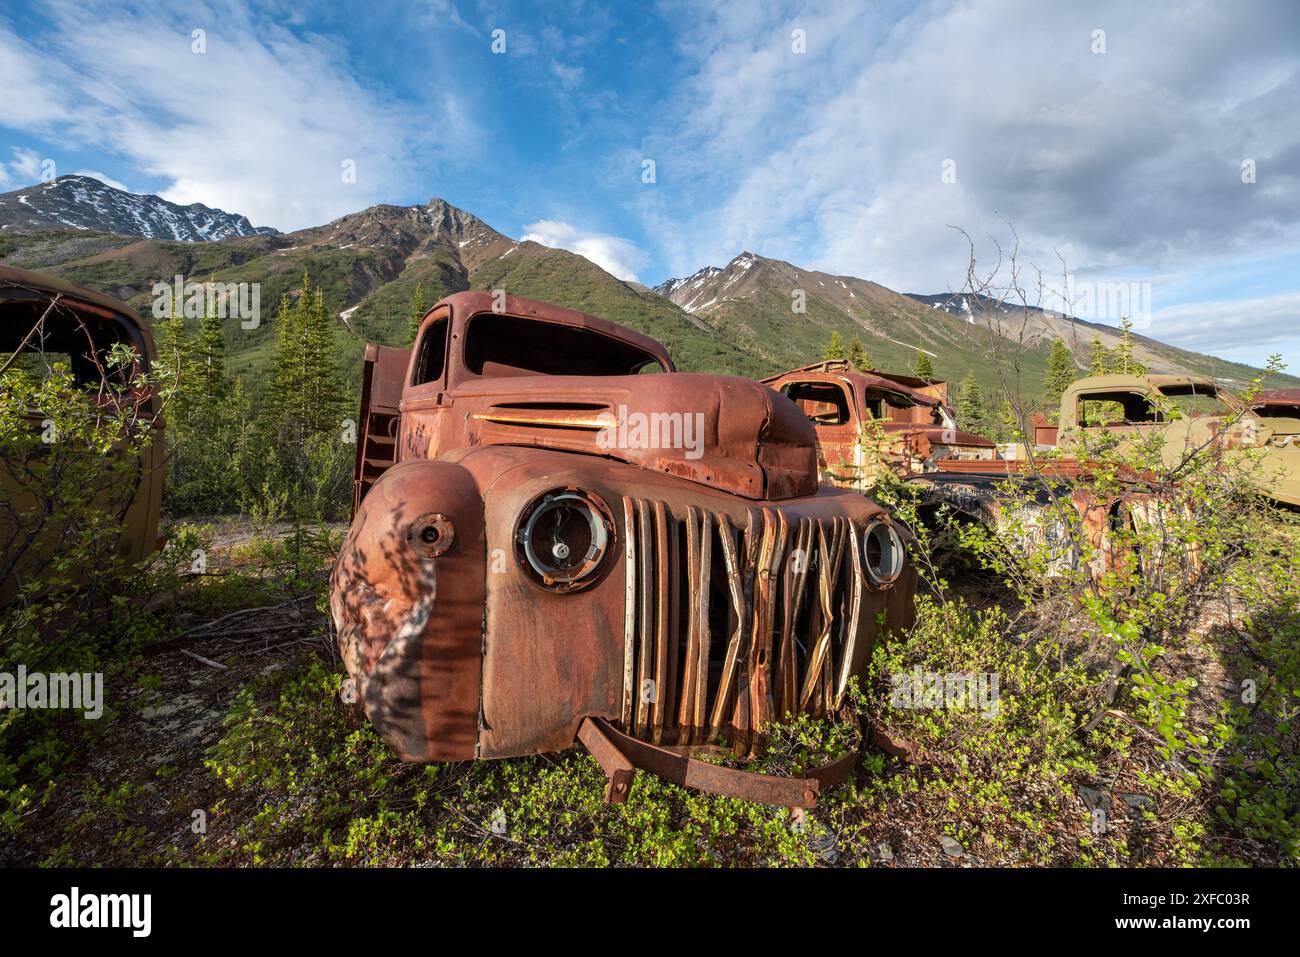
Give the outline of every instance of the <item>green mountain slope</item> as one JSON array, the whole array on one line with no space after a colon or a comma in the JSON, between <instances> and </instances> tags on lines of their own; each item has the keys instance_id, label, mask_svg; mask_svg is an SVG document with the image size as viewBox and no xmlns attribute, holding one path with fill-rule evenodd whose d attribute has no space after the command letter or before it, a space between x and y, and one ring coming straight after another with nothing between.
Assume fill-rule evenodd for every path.
<instances>
[{"instance_id":1,"label":"green mountain slope","mask_svg":"<svg viewBox=\"0 0 1300 957\"><path fill-rule=\"evenodd\" d=\"M0 262L55 274L124 299L152 320L153 285L181 275L187 280L259 283L262 323L250 330L231 320L225 327L229 369L242 377L254 398L262 392L275 343L274 316L281 295L294 295L306 270L338 319L334 342L338 361L352 387L357 385L365 342L404 346L417 286L427 307L452 291L497 289L585 311L633 328L664 342L682 370L762 376L823 358L832 333L862 339L878 369L910 371L918 349L929 354L936 376L954 383L971 374L988 392L998 389L998 366L1010 384L1032 397L1041 390L1049 342L1059 334L1071 345L1082 370L1094 332L1112 347L1120 332L1110 326L1067 320L1043 312L992 316L1000 335L985 323L991 307L978 303L973 315L953 296L904 296L870 281L802 269L788 263L743 252L724 268L709 267L686 279L670 280L654 290L617 279L587 259L567 251L514 240L445 201L434 199L422 206L375 206L322 225L288 234L250 235L206 242L185 242L100 233L74 228L6 229L0 236ZM1138 354L1155 368L1209 374L1240 386L1255 370L1140 337ZM1300 382L1283 376L1278 385Z\"/></svg>"},{"instance_id":2,"label":"green mountain slope","mask_svg":"<svg viewBox=\"0 0 1300 957\"><path fill-rule=\"evenodd\" d=\"M152 321L153 285L181 275L187 280L260 283L261 323L248 331L232 320L225 329L229 369L245 378L252 395L260 393L274 348L274 314L281 295L294 295L306 270L339 320L335 340L338 361L352 385L358 382L363 346L368 341L404 346L417 285L428 307L449 293L469 289L505 289L508 293L547 301L603 316L660 339L683 369L753 375L763 370L755 358L654 292L617 280L586 259L566 251L509 239L474 217L437 199L416 207L377 206L321 226L285 235L243 237L214 242L186 243L89 233L82 230L41 230L4 236L0 259L10 264L48 272L122 298Z\"/></svg>"}]
</instances>

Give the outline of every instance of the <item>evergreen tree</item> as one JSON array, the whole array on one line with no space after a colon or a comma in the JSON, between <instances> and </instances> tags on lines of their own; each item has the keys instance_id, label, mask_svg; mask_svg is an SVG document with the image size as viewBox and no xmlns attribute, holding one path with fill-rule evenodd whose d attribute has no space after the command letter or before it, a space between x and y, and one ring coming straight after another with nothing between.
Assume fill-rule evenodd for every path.
<instances>
[{"instance_id":1,"label":"evergreen tree","mask_svg":"<svg viewBox=\"0 0 1300 957\"><path fill-rule=\"evenodd\" d=\"M833 331L827 348L825 354L826 360L841 360L847 357L844 344L841 336L837 331Z\"/></svg>"},{"instance_id":2,"label":"evergreen tree","mask_svg":"<svg viewBox=\"0 0 1300 957\"><path fill-rule=\"evenodd\" d=\"M337 515L344 506L350 482L353 447L345 442L342 435L343 393L331 346L335 328L322 290L315 288L306 272L297 301L291 304L287 296L281 299L276 316L276 343L272 375L261 423L249 442L249 471L257 474L260 480L247 494L247 500L263 508L278 500L297 516L313 519Z\"/></svg>"},{"instance_id":3,"label":"evergreen tree","mask_svg":"<svg viewBox=\"0 0 1300 957\"><path fill-rule=\"evenodd\" d=\"M1045 378L1045 401L1049 414L1053 416L1057 414L1062 396L1065 390L1077 377L1076 365L1072 353L1062 339L1058 337L1053 343L1048 359L1047 370Z\"/></svg>"},{"instance_id":4,"label":"evergreen tree","mask_svg":"<svg viewBox=\"0 0 1300 957\"><path fill-rule=\"evenodd\" d=\"M271 381L268 388L269 404L266 412L280 441L300 444L313 434L334 430L338 425L342 396L339 375L333 359L332 343L334 327L326 309L323 291L313 288L309 274L304 272L302 289L296 303L291 306L287 297L281 298L276 317L277 334Z\"/></svg>"},{"instance_id":5,"label":"evergreen tree","mask_svg":"<svg viewBox=\"0 0 1300 957\"><path fill-rule=\"evenodd\" d=\"M1102 343L1099 337L1095 333L1090 345L1090 375L1102 375L1109 374L1113 368L1113 358L1111 353Z\"/></svg>"},{"instance_id":6,"label":"evergreen tree","mask_svg":"<svg viewBox=\"0 0 1300 957\"><path fill-rule=\"evenodd\" d=\"M185 373L190 347L184 321L182 308L180 301L172 301L168 317L161 322L154 370L159 380L159 387L168 398L168 405L173 408L181 402L181 392L188 384L188 377Z\"/></svg>"},{"instance_id":7,"label":"evergreen tree","mask_svg":"<svg viewBox=\"0 0 1300 957\"><path fill-rule=\"evenodd\" d=\"M850 341L848 347L848 359L853 366L860 370L869 370L873 368L873 359L859 338L855 335Z\"/></svg>"},{"instance_id":8,"label":"evergreen tree","mask_svg":"<svg viewBox=\"0 0 1300 957\"><path fill-rule=\"evenodd\" d=\"M930 356L925 352L918 348L915 356L913 368L914 375L919 378L929 381L933 380L935 376L933 365Z\"/></svg>"},{"instance_id":9,"label":"evergreen tree","mask_svg":"<svg viewBox=\"0 0 1300 957\"><path fill-rule=\"evenodd\" d=\"M327 309L323 290L316 288L304 320L303 382L304 424L307 433L334 432L339 426L343 394L340 376L335 362L333 341L336 327Z\"/></svg>"},{"instance_id":10,"label":"evergreen tree","mask_svg":"<svg viewBox=\"0 0 1300 957\"><path fill-rule=\"evenodd\" d=\"M300 420L299 398L300 362L295 360L301 350L302 335L299 325L302 310L291 307L287 294L281 297L275 317L276 343L272 364L271 376L267 388L268 402L263 405L265 416L270 423L295 423Z\"/></svg>"},{"instance_id":11,"label":"evergreen tree","mask_svg":"<svg viewBox=\"0 0 1300 957\"><path fill-rule=\"evenodd\" d=\"M1026 440L1014 407L1009 399L1004 399L998 413L1000 427L999 431L1006 441L1021 442Z\"/></svg>"},{"instance_id":12,"label":"evergreen tree","mask_svg":"<svg viewBox=\"0 0 1300 957\"><path fill-rule=\"evenodd\" d=\"M1120 341L1114 350L1113 359L1113 365L1114 371L1130 375L1144 375L1148 369L1136 356L1136 345L1132 332L1132 322L1127 316L1121 319L1121 334Z\"/></svg>"},{"instance_id":13,"label":"evergreen tree","mask_svg":"<svg viewBox=\"0 0 1300 957\"><path fill-rule=\"evenodd\" d=\"M985 395L971 373L963 379L958 392L956 410L958 425L964 430L979 435L985 434L989 427L987 405Z\"/></svg>"},{"instance_id":14,"label":"evergreen tree","mask_svg":"<svg viewBox=\"0 0 1300 957\"><path fill-rule=\"evenodd\" d=\"M225 341L220 318L214 315L206 315L200 319L198 333L193 350L193 394L196 404L205 411L210 412L222 403L230 394L225 372Z\"/></svg>"},{"instance_id":15,"label":"evergreen tree","mask_svg":"<svg viewBox=\"0 0 1300 957\"><path fill-rule=\"evenodd\" d=\"M413 295L407 333L407 340L409 345L413 345L423 318L427 311L422 283L417 283Z\"/></svg>"}]
</instances>

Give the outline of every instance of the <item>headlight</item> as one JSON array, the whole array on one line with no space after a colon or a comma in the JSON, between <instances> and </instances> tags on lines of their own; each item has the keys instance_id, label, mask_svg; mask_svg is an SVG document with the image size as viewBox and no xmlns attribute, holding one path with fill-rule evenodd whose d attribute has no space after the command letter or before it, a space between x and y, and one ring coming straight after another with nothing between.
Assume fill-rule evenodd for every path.
<instances>
[{"instance_id":1,"label":"headlight","mask_svg":"<svg viewBox=\"0 0 1300 957\"><path fill-rule=\"evenodd\" d=\"M610 549L614 527L611 513L603 501L591 492L575 488L554 489L537 497L524 509L517 526L515 538L517 559L521 567L542 586L560 592L570 592L586 587L594 582Z\"/></svg>"},{"instance_id":2,"label":"headlight","mask_svg":"<svg viewBox=\"0 0 1300 957\"><path fill-rule=\"evenodd\" d=\"M888 522L877 519L870 522L863 532L864 555L867 572L874 583L879 586L889 585L898 579L903 570L906 556L904 544L896 529Z\"/></svg>"}]
</instances>

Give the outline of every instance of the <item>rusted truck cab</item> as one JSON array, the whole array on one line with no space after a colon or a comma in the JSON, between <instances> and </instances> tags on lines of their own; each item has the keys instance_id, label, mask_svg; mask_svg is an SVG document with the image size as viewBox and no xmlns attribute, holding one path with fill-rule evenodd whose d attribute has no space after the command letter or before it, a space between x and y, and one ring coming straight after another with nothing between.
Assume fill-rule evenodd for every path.
<instances>
[{"instance_id":1,"label":"rusted truck cab","mask_svg":"<svg viewBox=\"0 0 1300 957\"><path fill-rule=\"evenodd\" d=\"M401 758L417 761L499 758L568 748L593 720L626 752L637 742L687 750L724 741L742 755L762 749L764 725L786 713L828 714L843 706L850 679L863 673L874 640L910 626L916 575L907 558L908 532L864 496L818 485L814 430L793 402L745 378L678 373L663 346L631 330L589 315L516 297L462 292L440 302L425 317L412 350L367 349L354 519L332 579L331 608L344 661L366 715Z\"/></svg>"},{"instance_id":2,"label":"rusted truck cab","mask_svg":"<svg viewBox=\"0 0 1300 957\"><path fill-rule=\"evenodd\" d=\"M948 461L992 461L995 456L995 442L959 429L947 398L945 383L892 374L859 370L846 360L828 360L761 380L799 406L814 428L819 446L819 467L824 483L866 492L876 485L880 461L901 475L940 470Z\"/></svg>"}]
</instances>

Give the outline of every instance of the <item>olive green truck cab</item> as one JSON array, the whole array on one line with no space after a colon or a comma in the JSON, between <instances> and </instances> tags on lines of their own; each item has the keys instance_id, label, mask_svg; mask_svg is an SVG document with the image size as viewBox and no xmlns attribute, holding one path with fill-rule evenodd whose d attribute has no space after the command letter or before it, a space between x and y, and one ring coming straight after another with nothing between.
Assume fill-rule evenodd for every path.
<instances>
[{"instance_id":1,"label":"olive green truck cab","mask_svg":"<svg viewBox=\"0 0 1300 957\"><path fill-rule=\"evenodd\" d=\"M1062 397L1057 429L1039 430L1038 443L1063 445L1104 432L1137 438L1159 436L1164 466L1173 467L1192 451L1220 442L1226 448L1249 448L1263 451L1256 480L1260 493L1292 507L1300 507L1300 418L1262 413L1207 377L1147 374L1112 374L1084 378L1069 385Z\"/></svg>"}]
</instances>

